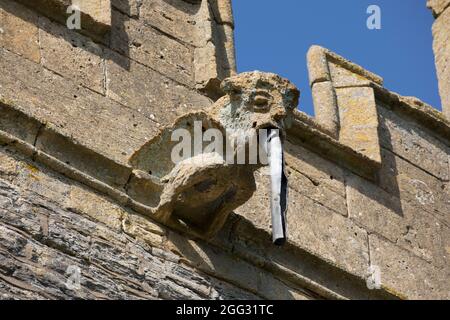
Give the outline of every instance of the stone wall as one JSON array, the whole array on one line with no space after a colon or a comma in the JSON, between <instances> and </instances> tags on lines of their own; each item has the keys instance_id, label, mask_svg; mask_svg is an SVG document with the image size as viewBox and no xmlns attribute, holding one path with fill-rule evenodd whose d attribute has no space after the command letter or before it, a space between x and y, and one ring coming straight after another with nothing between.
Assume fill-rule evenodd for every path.
<instances>
[{"instance_id":1,"label":"stone wall","mask_svg":"<svg viewBox=\"0 0 450 320\"><path fill-rule=\"evenodd\" d=\"M250 201L233 213L217 236L209 240L200 239L186 230L175 229L145 215L145 210L131 201L127 188L131 170L126 161L134 151L157 134L160 128L185 112L210 106L221 93L218 89L219 80L235 72L230 1L136 0L111 0L111 24L102 35L69 30L44 7L24 6L13 0L0 0L0 297L4 299L67 299L78 298L101 299L431 299L449 299L450 125L443 115L416 99L401 97L383 88L381 78L323 48L313 47L308 60L317 119L297 111L285 145L290 187L288 224L289 242L282 249L271 245L268 178L263 168L256 174L258 190ZM373 269L381 271L381 288L371 291L365 282ZM72 288L66 284L73 269L80 269L81 288ZM64 5L63 0L47 0Z\"/></svg>"},{"instance_id":2,"label":"stone wall","mask_svg":"<svg viewBox=\"0 0 450 320\"><path fill-rule=\"evenodd\" d=\"M450 119L450 39L450 0L428 0L427 6L432 10L436 20L433 26L434 48L439 85L443 111L447 118Z\"/></svg>"}]
</instances>

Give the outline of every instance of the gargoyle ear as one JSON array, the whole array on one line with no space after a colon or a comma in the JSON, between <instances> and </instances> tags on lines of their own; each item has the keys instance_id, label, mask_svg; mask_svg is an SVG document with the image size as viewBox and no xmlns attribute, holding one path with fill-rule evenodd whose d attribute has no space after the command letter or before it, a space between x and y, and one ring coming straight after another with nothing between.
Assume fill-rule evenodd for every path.
<instances>
[{"instance_id":1,"label":"gargoyle ear","mask_svg":"<svg viewBox=\"0 0 450 320\"><path fill-rule=\"evenodd\" d=\"M289 109L296 109L299 103L300 96L300 92L297 88L293 86L289 86L287 89L283 90L284 97L284 101Z\"/></svg>"},{"instance_id":2,"label":"gargoyle ear","mask_svg":"<svg viewBox=\"0 0 450 320\"><path fill-rule=\"evenodd\" d=\"M241 88L236 85L236 83L233 78L228 78L224 80L223 80L221 84L221 89L228 95L234 95L239 94L242 92Z\"/></svg>"}]
</instances>

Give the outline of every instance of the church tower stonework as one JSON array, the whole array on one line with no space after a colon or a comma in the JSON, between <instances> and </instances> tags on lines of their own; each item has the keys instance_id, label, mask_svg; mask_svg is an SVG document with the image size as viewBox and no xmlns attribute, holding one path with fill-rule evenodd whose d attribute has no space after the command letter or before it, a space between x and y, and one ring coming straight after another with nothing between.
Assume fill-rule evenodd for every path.
<instances>
[{"instance_id":1,"label":"church tower stonework","mask_svg":"<svg viewBox=\"0 0 450 320\"><path fill-rule=\"evenodd\" d=\"M383 87L383 78L327 49L314 45L308 52L307 61L316 117L312 117L296 109L298 91L283 78L259 72L237 75L234 45L234 25L231 0L0 0L0 299L450 299L450 153L449 0L430 0L428 4L436 18L433 34L443 113L414 97L404 97ZM229 126L273 128L280 124L288 182L287 241L281 248L272 244L271 211L271 183L267 167L252 167L244 172L215 160L202 166L194 162L175 166L166 159L171 149L168 134L178 128L190 132L196 129L191 120L200 120L200 131ZM233 107L236 102L255 113L237 112Z\"/></svg>"}]
</instances>

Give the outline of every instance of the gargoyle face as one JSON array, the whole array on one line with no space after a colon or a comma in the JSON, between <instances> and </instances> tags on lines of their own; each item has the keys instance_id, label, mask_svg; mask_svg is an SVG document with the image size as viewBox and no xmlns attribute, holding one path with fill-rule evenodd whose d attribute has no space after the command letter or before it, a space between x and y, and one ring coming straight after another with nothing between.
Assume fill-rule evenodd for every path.
<instances>
[{"instance_id":1,"label":"gargoyle face","mask_svg":"<svg viewBox=\"0 0 450 320\"><path fill-rule=\"evenodd\" d=\"M288 113L297 107L300 93L296 87L289 81L271 73L253 72L248 72L226 79L222 84L222 88L230 98L231 103L233 107L233 118L240 122L238 126L242 128L267 129L281 129L284 127L283 122Z\"/></svg>"}]
</instances>

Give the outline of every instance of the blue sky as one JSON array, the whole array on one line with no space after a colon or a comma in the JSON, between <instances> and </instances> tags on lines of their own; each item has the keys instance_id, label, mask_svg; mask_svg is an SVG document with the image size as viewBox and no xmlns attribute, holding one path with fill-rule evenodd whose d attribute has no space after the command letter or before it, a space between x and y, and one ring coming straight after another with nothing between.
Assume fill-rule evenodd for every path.
<instances>
[{"instance_id":1,"label":"blue sky","mask_svg":"<svg viewBox=\"0 0 450 320\"><path fill-rule=\"evenodd\" d=\"M426 7L426 0L307 0L233 0L233 5L236 27L236 44L238 72L257 70L277 73L289 79L297 85L302 93L299 109L313 115L313 110L306 66L306 54L309 47L314 44L324 46L371 71L383 77L387 88L406 96L415 96L441 110L432 46L432 38L431 27L434 20L431 13ZM372 4L377 5L381 8L382 30L370 30L366 27L367 9Z\"/></svg>"}]
</instances>

